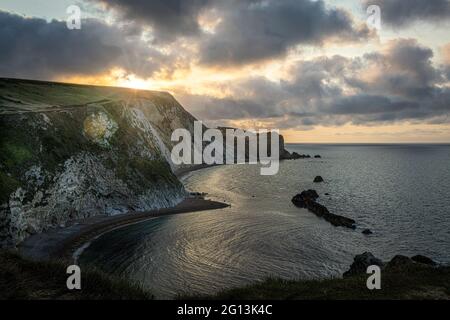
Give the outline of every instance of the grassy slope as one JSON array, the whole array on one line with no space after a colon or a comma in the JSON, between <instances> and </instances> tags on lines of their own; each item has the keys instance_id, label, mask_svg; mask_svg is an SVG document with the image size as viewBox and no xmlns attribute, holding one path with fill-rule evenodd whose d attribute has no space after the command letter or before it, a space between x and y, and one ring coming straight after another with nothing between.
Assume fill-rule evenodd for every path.
<instances>
[{"instance_id":1,"label":"grassy slope","mask_svg":"<svg viewBox=\"0 0 450 320\"><path fill-rule=\"evenodd\" d=\"M381 281L382 290L368 290L366 286L367 275L341 279L301 281L290 281L275 279L269 279L261 283L239 288L223 291L212 297L182 297L190 299L205 299L242 300L268 300L272 299L291 300L320 300L324 299L337 300L363 300L386 299L390 300L403 299L445 299L450 300L450 267L444 267L437 269L418 265L406 270L394 270L382 272Z\"/></svg>"},{"instance_id":2,"label":"grassy slope","mask_svg":"<svg viewBox=\"0 0 450 320\"><path fill-rule=\"evenodd\" d=\"M4 251L0 253L0 299L56 299L60 300L99 299L152 299L151 293L146 292L137 286L120 279L115 279L96 270L81 270L81 290L67 290L66 285L67 276L66 269L69 263L57 262L34 262L23 259L16 254Z\"/></svg>"},{"instance_id":3,"label":"grassy slope","mask_svg":"<svg viewBox=\"0 0 450 320\"><path fill-rule=\"evenodd\" d=\"M450 267L433 268L419 265L403 270L383 271L381 281L383 289L370 291L366 287L366 275L343 279L338 279L302 281L288 281L276 279L270 279L261 283L225 291L213 296L184 296L178 298L187 299L258 300L281 299L297 299L301 300L320 299L342 300L357 299L450 299ZM66 281L68 276L66 272L67 263L59 262L34 262L24 259L13 253L0 251L0 299L144 299L151 299L152 295L139 287L124 280L114 278L97 270L82 270L82 290L76 290L70 291L66 289Z\"/></svg>"}]
</instances>

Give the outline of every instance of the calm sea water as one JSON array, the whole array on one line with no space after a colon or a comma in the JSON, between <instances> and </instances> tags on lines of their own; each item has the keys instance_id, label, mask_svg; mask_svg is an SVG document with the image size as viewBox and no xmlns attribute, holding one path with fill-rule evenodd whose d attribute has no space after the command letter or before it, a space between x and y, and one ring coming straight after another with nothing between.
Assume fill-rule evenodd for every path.
<instances>
[{"instance_id":1,"label":"calm sea water","mask_svg":"<svg viewBox=\"0 0 450 320\"><path fill-rule=\"evenodd\" d=\"M287 161L281 162L279 174L272 176L261 176L257 165L238 165L214 167L191 173L184 181L188 189L208 193L210 198L231 203L231 208L163 217L113 231L94 241L81 256L81 264L91 263L109 272L135 280L149 289L159 298L171 298L178 294L192 293L209 294L219 290L256 282L271 276L290 279L340 276L350 265L354 255L368 250L383 259L389 259L396 254L412 255L423 254L443 263L450 263L450 145L287 145L290 151L322 155L322 159ZM305 210L294 207L290 200L297 193L309 188L315 188L320 195L319 202L327 206L331 212L356 219L358 227L356 231L333 226ZM322 184L313 184L313 177L320 174L326 181ZM375 234L365 237L360 231L369 227Z\"/></svg>"}]
</instances>

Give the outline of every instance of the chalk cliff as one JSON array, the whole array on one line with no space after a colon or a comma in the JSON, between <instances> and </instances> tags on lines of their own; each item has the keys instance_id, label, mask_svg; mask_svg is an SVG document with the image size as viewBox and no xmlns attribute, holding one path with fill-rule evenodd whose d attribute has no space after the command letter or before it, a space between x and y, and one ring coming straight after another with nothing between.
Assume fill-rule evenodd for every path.
<instances>
[{"instance_id":1,"label":"chalk cliff","mask_svg":"<svg viewBox=\"0 0 450 320\"><path fill-rule=\"evenodd\" d=\"M171 133L178 128L186 128L193 134L195 118L190 114L168 93L120 88L92 86L0 78L0 247L14 247L29 235L41 232L53 226L63 226L70 220L102 214L110 215L135 211L143 211L176 205L185 197L185 190L173 172L181 168L172 163L170 153L175 142L171 142Z\"/></svg>"}]
</instances>

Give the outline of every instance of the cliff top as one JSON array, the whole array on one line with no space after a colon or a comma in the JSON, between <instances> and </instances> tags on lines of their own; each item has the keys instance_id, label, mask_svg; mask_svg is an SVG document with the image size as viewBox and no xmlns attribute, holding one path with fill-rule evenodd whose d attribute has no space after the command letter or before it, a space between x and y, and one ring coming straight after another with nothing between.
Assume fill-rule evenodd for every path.
<instances>
[{"instance_id":1,"label":"cliff top","mask_svg":"<svg viewBox=\"0 0 450 320\"><path fill-rule=\"evenodd\" d=\"M4 78L0 78L0 114L50 111L53 109L68 108L96 103L100 103L108 101L136 99L150 99L152 100L165 99L175 100L172 95L167 92L144 90L139 90L128 88L105 86L73 84L67 83L32 80Z\"/></svg>"}]
</instances>

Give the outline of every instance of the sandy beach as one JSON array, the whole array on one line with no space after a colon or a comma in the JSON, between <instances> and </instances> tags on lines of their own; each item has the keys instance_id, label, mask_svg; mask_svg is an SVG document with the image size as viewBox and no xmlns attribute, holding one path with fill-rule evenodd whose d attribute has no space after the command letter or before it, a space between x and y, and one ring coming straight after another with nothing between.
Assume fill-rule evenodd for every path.
<instances>
[{"instance_id":1,"label":"sandy beach","mask_svg":"<svg viewBox=\"0 0 450 320\"><path fill-rule=\"evenodd\" d=\"M174 207L155 210L144 212L131 212L124 214L113 216L108 216L102 215L74 221L63 228L53 228L43 233L33 235L26 239L19 247L20 254L25 257L34 260L41 261L53 259L64 259L71 260L75 251L86 243L107 232L124 226L167 215L178 214L200 211L219 209L228 207L228 204L215 201L196 198L187 198Z\"/></svg>"}]
</instances>

